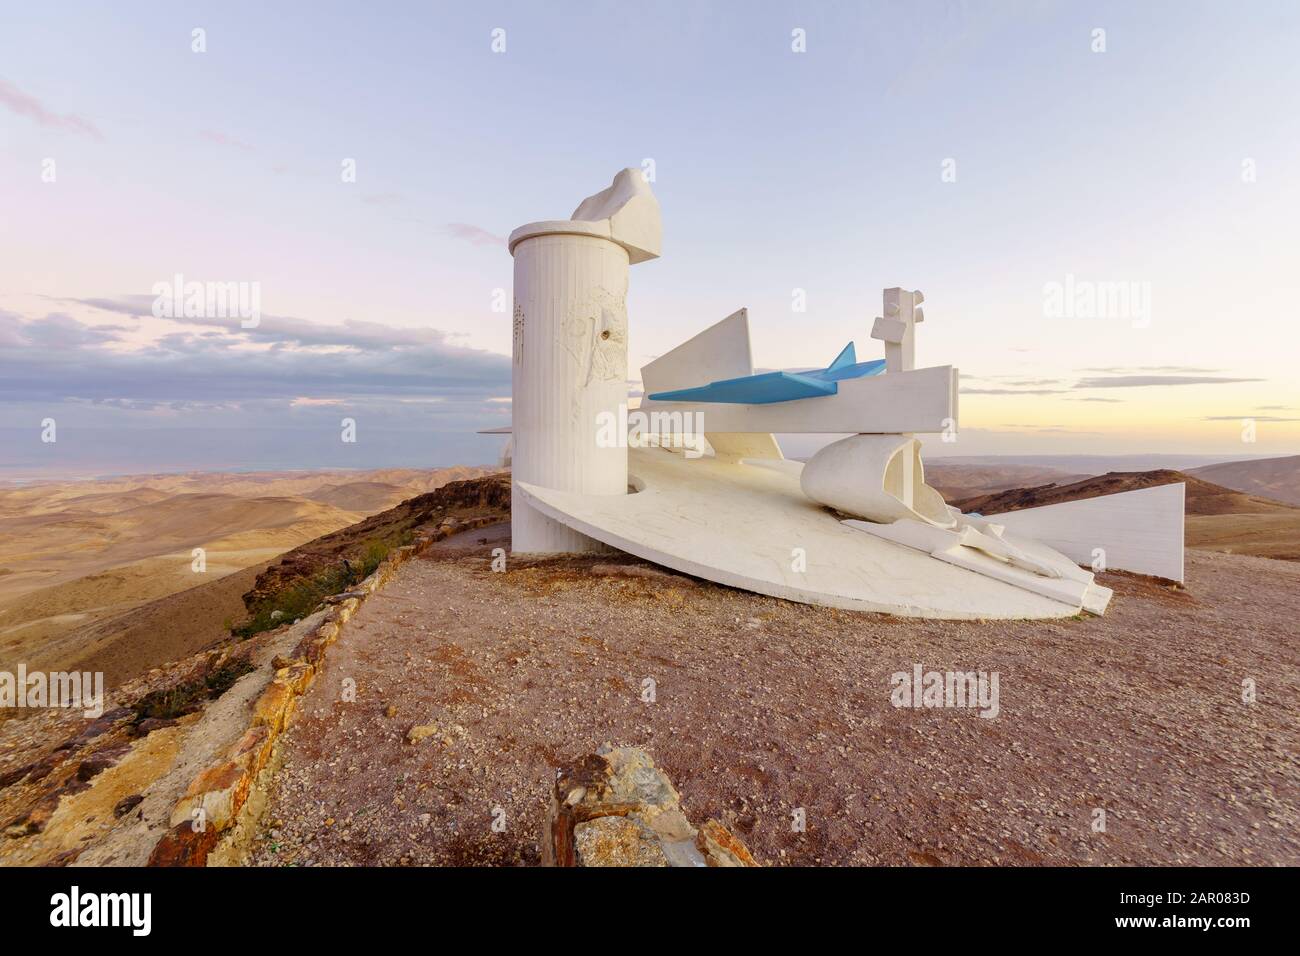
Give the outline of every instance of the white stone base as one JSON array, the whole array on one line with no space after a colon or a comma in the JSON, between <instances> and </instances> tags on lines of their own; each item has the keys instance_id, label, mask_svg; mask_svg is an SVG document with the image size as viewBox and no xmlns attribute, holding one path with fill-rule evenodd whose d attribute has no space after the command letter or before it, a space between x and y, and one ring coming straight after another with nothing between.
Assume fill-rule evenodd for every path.
<instances>
[{"instance_id":1,"label":"white stone base","mask_svg":"<svg viewBox=\"0 0 1300 956\"><path fill-rule=\"evenodd\" d=\"M564 524L549 517L530 505L515 483L511 495L511 525L512 553L521 554L585 553L610 551L609 546L578 532ZM516 541L525 544L523 548L513 545Z\"/></svg>"}]
</instances>

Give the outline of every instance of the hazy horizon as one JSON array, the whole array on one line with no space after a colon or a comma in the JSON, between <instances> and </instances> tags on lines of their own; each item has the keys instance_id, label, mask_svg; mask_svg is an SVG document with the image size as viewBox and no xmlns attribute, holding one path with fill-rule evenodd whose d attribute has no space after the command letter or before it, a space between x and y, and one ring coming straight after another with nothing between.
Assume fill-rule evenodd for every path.
<instances>
[{"instance_id":1,"label":"hazy horizon","mask_svg":"<svg viewBox=\"0 0 1300 956\"><path fill-rule=\"evenodd\" d=\"M0 472L0 484L18 485L55 482L98 481L156 476L219 474L248 474L337 472L343 474L388 470L434 470L459 467L473 468L496 467L499 461L496 453L486 455L479 460L442 460L411 464L410 455L390 446L389 451L364 460L361 464L301 464L299 459L265 459L242 464L203 462L162 464L154 468L134 468L127 464L108 470L73 467L23 470L21 466L6 465L7 472ZM1216 455L1183 453L1075 454L948 454L932 445L926 447L926 460L933 465L947 464L984 465L1022 464L1085 471L1091 467L1099 474L1109 470L1138 471L1166 468L1185 470L1224 462L1262 460L1293 456L1260 454ZM798 439L813 436L780 436L787 457L804 460L811 455L817 442L808 442L808 448L799 448ZM501 436L474 436L479 439L500 448Z\"/></svg>"}]
</instances>

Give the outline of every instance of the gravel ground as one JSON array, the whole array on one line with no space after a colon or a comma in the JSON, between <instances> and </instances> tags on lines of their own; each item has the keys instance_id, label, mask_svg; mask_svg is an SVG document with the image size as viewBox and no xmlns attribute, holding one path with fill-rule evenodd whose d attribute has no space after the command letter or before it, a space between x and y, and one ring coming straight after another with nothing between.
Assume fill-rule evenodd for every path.
<instances>
[{"instance_id":1,"label":"gravel ground","mask_svg":"<svg viewBox=\"0 0 1300 956\"><path fill-rule=\"evenodd\" d=\"M720 817L769 865L1300 864L1298 739L1300 564L1189 551L1186 592L1127 575L1101 576L1117 593L1106 617L1019 623L930 622L807 607L670 575L622 556L511 562L503 574L490 570L488 550L507 542L505 525L454 538L401 568L393 582L364 605L330 654L282 747L283 760L250 854L259 865L525 865L538 863L545 801L554 768L607 742L645 747L678 787L690 818ZM1000 712L990 720L970 708L901 709L891 705L891 674L925 669L998 672ZM1243 679L1256 682L1257 702L1243 703ZM654 680L654 701L643 701L645 678Z\"/></svg>"}]
</instances>

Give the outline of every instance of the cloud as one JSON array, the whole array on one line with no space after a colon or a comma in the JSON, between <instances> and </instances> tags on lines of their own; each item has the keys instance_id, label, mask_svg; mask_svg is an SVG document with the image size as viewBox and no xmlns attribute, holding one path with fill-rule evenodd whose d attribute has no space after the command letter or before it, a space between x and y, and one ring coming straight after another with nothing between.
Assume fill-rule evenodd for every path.
<instances>
[{"instance_id":1,"label":"cloud","mask_svg":"<svg viewBox=\"0 0 1300 956\"><path fill-rule=\"evenodd\" d=\"M39 125L47 128L67 130L85 135L102 142L104 137L95 125L88 120L75 114L55 114L34 97L22 91L4 80L0 80L0 104L17 114L31 119Z\"/></svg>"},{"instance_id":2,"label":"cloud","mask_svg":"<svg viewBox=\"0 0 1300 956\"><path fill-rule=\"evenodd\" d=\"M1211 374L1223 371L1222 369L1205 368L1186 366L1140 366L1136 367L1117 367L1083 368L1077 370L1081 372L1107 373L1109 374L1143 372L1156 373Z\"/></svg>"},{"instance_id":3,"label":"cloud","mask_svg":"<svg viewBox=\"0 0 1300 956\"><path fill-rule=\"evenodd\" d=\"M446 233L454 238L463 240L475 245L506 245L506 238L494 234L477 226L464 223L449 223L446 227Z\"/></svg>"},{"instance_id":4,"label":"cloud","mask_svg":"<svg viewBox=\"0 0 1300 956\"><path fill-rule=\"evenodd\" d=\"M1102 397L1093 397L1073 397L1067 400L1074 401L1110 403L1123 403L1122 399Z\"/></svg>"},{"instance_id":5,"label":"cloud","mask_svg":"<svg viewBox=\"0 0 1300 956\"><path fill-rule=\"evenodd\" d=\"M290 403L290 407L306 407L329 406L336 406L345 404L344 400L336 398L316 398L301 396L293 399Z\"/></svg>"},{"instance_id":6,"label":"cloud","mask_svg":"<svg viewBox=\"0 0 1300 956\"><path fill-rule=\"evenodd\" d=\"M239 139L218 131L207 129L200 131L200 138L219 145L232 147L242 150L249 151L253 150L253 146Z\"/></svg>"},{"instance_id":7,"label":"cloud","mask_svg":"<svg viewBox=\"0 0 1300 956\"><path fill-rule=\"evenodd\" d=\"M364 204L379 206L393 206L403 204L406 200L402 194L395 192L386 192L388 193L368 194L362 196L361 200Z\"/></svg>"},{"instance_id":8,"label":"cloud","mask_svg":"<svg viewBox=\"0 0 1300 956\"><path fill-rule=\"evenodd\" d=\"M1070 428L1060 424L1042 425L1023 423L1008 423L995 426L988 429L962 429L963 433L969 433L973 431L986 431L991 434L1006 434L1010 433L1027 434L1040 434L1047 433L1077 435L1081 436L1098 435L1102 433L1091 431L1082 431Z\"/></svg>"},{"instance_id":9,"label":"cloud","mask_svg":"<svg viewBox=\"0 0 1300 956\"><path fill-rule=\"evenodd\" d=\"M1237 422L1245 420L1250 420L1260 422L1295 422L1300 421L1300 418L1281 417L1268 415L1263 416L1242 414L1238 415L1207 416L1199 419L1203 421L1232 421Z\"/></svg>"},{"instance_id":10,"label":"cloud","mask_svg":"<svg viewBox=\"0 0 1300 956\"><path fill-rule=\"evenodd\" d=\"M1004 376L982 376L965 373L960 373L960 379L965 380L990 383L987 387L961 387L962 394L1009 395L1038 395L1059 394L1069 392L1068 383L1058 379L1045 378L1029 379Z\"/></svg>"},{"instance_id":11,"label":"cloud","mask_svg":"<svg viewBox=\"0 0 1300 956\"><path fill-rule=\"evenodd\" d=\"M159 403L211 403L275 400L284 404L314 396L351 401L441 397L453 402L459 411L486 413L487 400L508 391L511 375L509 356L457 345L446 333L433 329L400 329L355 319L335 327L297 318L264 316L258 329L241 329L237 320L175 320L195 327L167 333L147 345L136 345L123 339L124 326L85 323L59 312L28 320L11 312L0 312L0 403L67 401ZM149 314L137 304L102 298L96 307L131 315Z\"/></svg>"},{"instance_id":12,"label":"cloud","mask_svg":"<svg viewBox=\"0 0 1300 956\"><path fill-rule=\"evenodd\" d=\"M1247 378L1200 375L1118 375L1105 377L1091 377L1080 379L1074 387L1082 389L1142 387L1153 386L1224 384L1266 381L1259 378Z\"/></svg>"},{"instance_id":13,"label":"cloud","mask_svg":"<svg viewBox=\"0 0 1300 956\"><path fill-rule=\"evenodd\" d=\"M1068 389L1053 389L1049 388L1041 389L988 388L962 388L960 393L965 394L1004 395L1036 395L1059 394L1068 392Z\"/></svg>"},{"instance_id":14,"label":"cloud","mask_svg":"<svg viewBox=\"0 0 1300 956\"><path fill-rule=\"evenodd\" d=\"M362 320L349 319L340 324L330 325L292 317L270 315L263 313L257 328L243 329L238 318L176 317L168 321L205 328L202 335L219 338L231 334L271 345L324 348L339 347L366 350L403 347L450 345L450 337L443 331L430 328L400 328ZM91 298L70 300L97 309L142 318L151 318L154 299L151 295L127 295L114 298Z\"/></svg>"}]
</instances>

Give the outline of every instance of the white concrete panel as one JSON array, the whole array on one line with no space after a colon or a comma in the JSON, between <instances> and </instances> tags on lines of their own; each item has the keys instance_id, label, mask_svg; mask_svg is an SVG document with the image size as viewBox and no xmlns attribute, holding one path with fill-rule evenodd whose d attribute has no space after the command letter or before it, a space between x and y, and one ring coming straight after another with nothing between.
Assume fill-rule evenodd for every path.
<instances>
[{"instance_id":1,"label":"white concrete panel","mask_svg":"<svg viewBox=\"0 0 1300 956\"><path fill-rule=\"evenodd\" d=\"M657 564L723 584L805 603L910 616L958 619L1054 618L1077 614L1078 605L1065 603L930 557L909 547L857 532L802 495L797 476L782 468L728 463L709 458L690 460L662 449L632 449L629 454L631 479L642 490L625 496L600 496L561 492L518 481L517 489L531 507L587 536ZM796 570L796 548L802 549L807 569Z\"/></svg>"},{"instance_id":2,"label":"white concrete panel","mask_svg":"<svg viewBox=\"0 0 1300 956\"><path fill-rule=\"evenodd\" d=\"M1111 495L1032 508L990 516L1014 534L1033 539L1061 552L1080 564L1092 566L1095 548L1103 548L1105 567L1156 576L1180 582L1184 580L1184 483L1177 483Z\"/></svg>"},{"instance_id":3,"label":"white concrete panel","mask_svg":"<svg viewBox=\"0 0 1300 956\"><path fill-rule=\"evenodd\" d=\"M642 368L641 377L646 394L694 387L716 381L753 375L753 367L747 310L742 308ZM770 433L744 432L706 432L705 436L719 458L735 461L745 458L779 459L783 457L775 436Z\"/></svg>"}]
</instances>

